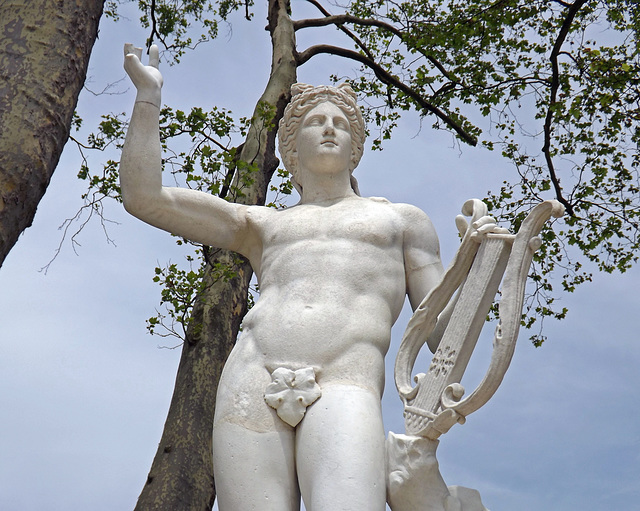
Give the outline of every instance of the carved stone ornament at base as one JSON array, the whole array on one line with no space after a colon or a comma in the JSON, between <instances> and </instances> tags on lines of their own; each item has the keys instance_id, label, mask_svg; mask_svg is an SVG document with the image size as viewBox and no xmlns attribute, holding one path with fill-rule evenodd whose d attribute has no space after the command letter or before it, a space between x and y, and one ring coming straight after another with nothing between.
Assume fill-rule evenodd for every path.
<instances>
[{"instance_id":1,"label":"carved stone ornament at base","mask_svg":"<svg viewBox=\"0 0 640 511\"><path fill-rule=\"evenodd\" d=\"M309 367L293 371L286 368L278 368L272 372L272 382L267 387L265 394L265 400L267 404L276 410L279 417L294 428L302 420L308 406L318 399L321 395L320 387L316 382L314 369Z\"/></svg>"},{"instance_id":2,"label":"carved stone ornament at base","mask_svg":"<svg viewBox=\"0 0 640 511\"><path fill-rule=\"evenodd\" d=\"M478 491L468 488L457 486L448 487L440 474L436 453L439 441L423 437L395 434L390 431L387 441L387 499L392 511L488 511L483 505Z\"/></svg>"}]
</instances>

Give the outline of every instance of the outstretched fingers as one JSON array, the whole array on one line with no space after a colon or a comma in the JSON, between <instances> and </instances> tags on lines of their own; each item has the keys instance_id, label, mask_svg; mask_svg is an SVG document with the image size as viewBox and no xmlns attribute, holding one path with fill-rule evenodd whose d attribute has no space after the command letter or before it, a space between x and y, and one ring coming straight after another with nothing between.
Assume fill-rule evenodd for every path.
<instances>
[{"instance_id":1,"label":"outstretched fingers","mask_svg":"<svg viewBox=\"0 0 640 511\"><path fill-rule=\"evenodd\" d=\"M158 68L159 62L159 51L157 46L153 45L149 51L149 65L146 66L141 63L142 52L142 48L136 47L130 43L124 44L124 66L125 70L138 90L138 99L158 105L160 100L159 92L163 84L162 76Z\"/></svg>"},{"instance_id":2,"label":"outstretched fingers","mask_svg":"<svg viewBox=\"0 0 640 511\"><path fill-rule=\"evenodd\" d=\"M488 233L505 234L509 233L508 229L503 228L498 226L495 219L490 216L484 216L472 223L472 227L477 230L475 231L480 235Z\"/></svg>"},{"instance_id":3,"label":"outstretched fingers","mask_svg":"<svg viewBox=\"0 0 640 511\"><path fill-rule=\"evenodd\" d=\"M127 66L127 61L134 62L137 60L136 65L138 61L141 65L135 67L142 67L142 48L136 47L131 43L125 43L124 47L125 65L125 69ZM158 69L159 67L159 51L158 46L154 44L150 47L149 52L149 61L148 66ZM133 58L134 55L137 58Z\"/></svg>"},{"instance_id":4,"label":"outstretched fingers","mask_svg":"<svg viewBox=\"0 0 640 511\"><path fill-rule=\"evenodd\" d=\"M157 69L158 69L159 65L159 51L158 46L154 44L150 47L149 52L149 66L151 66Z\"/></svg>"},{"instance_id":5,"label":"outstretched fingers","mask_svg":"<svg viewBox=\"0 0 640 511\"><path fill-rule=\"evenodd\" d=\"M125 43L124 48L124 53L125 57L130 54L134 55L139 59L137 60L141 60L142 56L142 48L138 47L136 47L131 43Z\"/></svg>"}]
</instances>

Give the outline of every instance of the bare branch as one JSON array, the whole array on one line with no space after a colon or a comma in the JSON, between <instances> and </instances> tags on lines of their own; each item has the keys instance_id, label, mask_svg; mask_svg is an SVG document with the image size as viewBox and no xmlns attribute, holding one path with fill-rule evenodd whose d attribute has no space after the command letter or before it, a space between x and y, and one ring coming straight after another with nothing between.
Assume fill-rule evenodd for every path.
<instances>
[{"instance_id":1,"label":"bare branch","mask_svg":"<svg viewBox=\"0 0 640 511\"><path fill-rule=\"evenodd\" d=\"M63 232L58 245L48 263L38 270L46 274L53 263L61 252L66 239L69 237L74 254L78 255L77 247L81 246L77 239L95 213L99 216L101 224L107 243L116 246L115 241L110 237L106 223L118 224L118 222L105 218L103 210L102 197L98 197L98 194L94 194L92 199L79 208L73 217L65 219L63 223L57 229ZM75 222L80 222L79 227L69 236L72 227ZM86 213L86 218L82 220L82 216Z\"/></svg>"},{"instance_id":2,"label":"bare branch","mask_svg":"<svg viewBox=\"0 0 640 511\"><path fill-rule=\"evenodd\" d=\"M150 10L151 26L151 31L150 35L147 40L147 53L151 47L153 43L154 36L157 36L158 38L163 44L166 49L167 45L157 30L156 7L156 0L151 0Z\"/></svg>"},{"instance_id":3,"label":"bare branch","mask_svg":"<svg viewBox=\"0 0 640 511\"><path fill-rule=\"evenodd\" d=\"M119 79L114 82L108 83L99 93L89 88L87 84L88 80L84 83L83 89L95 96L108 95L122 95L126 93L128 89L123 90L114 92L108 92L124 80L124 77Z\"/></svg>"},{"instance_id":4,"label":"bare branch","mask_svg":"<svg viewBox=\"0 0 640 511\"><path fill-rule=\"evenodd\" d=\"M549 106L545 119L544 128L544 140L543 151L553 186L556 193L556 198L565 206L567 211L571 216L575 216L573 205L563 196L562 189L556 173L551 153L551 138L553 130L553 113L554 107L557 103L557 95L560 84L558 58L561 53L561 49L568 34L572 23L578 11L588 0L576 0L569 8L551 53L550 60L552 67L552 71Z\"/></svg>"},{"instance_id":5,"label":"bare branch","mask_svg":"<svg viewBox=\"0 0 640 511\"><path fill-rule=\"evenodd\" d=\"M374 19L364 19L349 14L335 15L328 14L325 18L304 19L302 20L294 21L294 29L297 30L304 28L326 26L331 24L340 25L346 23L350 23L355 25L370 26L381 28L390 32L402 39L403 35L402 31L396 27L387 23Z\"/></svg>"},{"instance_id":6,"label":"bare branch","mask_svg":"<svg viewBox=\"0 0 640 511\"><path fill-rule=\"evenodd\" d=\"M314 56L320 54L329 54L351 59L361 63L371 69L382 83L393 86L410 97L423 109L435 115L456 132L464 141L473 146L477 145L477 139L465 131L461 125L444 112L427 101L410 87L391 74L386 70L374 61L366 56L354 51L330 45L315 45L302 52L297 55L297 59L298 65L302 65Z\"/></svg>"},{"instance_id":7,"label":"bare branch","mask_svg":"<svg viewBox=\"0 0 640 511\"><path fill-rule=\"evenodd\" d=\"M364 26L374 26L388 31L397 37L406 44L405 35L402 30L388 23L383 22L379 20L368 18L366 19L347 14L337 15L333 15L326 10L319 3L314 0L306 0L318 8L325 16L325 18L319 19L309 19L294 21L294 29L297 30L302 28L326 26L331 24L335 25L356 43L366 54L370 59L375 60L367 46L354 34L343 25L345 23ZM447 70L438 60L428 53L421 47L411 47L423 56L446 78L456 85L466 86L450 74Z\"/></svg>"}]
</instances>

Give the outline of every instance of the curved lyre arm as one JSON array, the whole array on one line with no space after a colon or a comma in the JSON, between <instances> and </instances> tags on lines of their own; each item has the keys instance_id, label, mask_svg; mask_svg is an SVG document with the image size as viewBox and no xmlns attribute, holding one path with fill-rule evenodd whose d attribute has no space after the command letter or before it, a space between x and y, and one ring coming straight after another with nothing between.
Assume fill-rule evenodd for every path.
<instances>
[{"instance_id":1,"label":"curved lyre arm","mask_svg":"<svg viewBox=\"0 0 640 511\"><path fill-rule=\"evenodd\" d=\"M411 373L418 354L434 328L439 314L446 306L455 292L465 279L479 246L472 238L474 232L473 223L487 214L487 207L483 202L477 199L470 199L463 204L462 213L466 216L471 216L471 221L457 252L438 285L425 297L414 313L409 322L401 343L396 360L394 373L396 386L402 399L411 399L415 389L411 383Z\"/></svg>"},{"instance_id":2,"label":"curved lyre arm","mask_svg":"<svg viewBox=\"0 0 640 511\"><path fill-rule=\"evenodd\" d=\"M540 245L540 240L537 236L545 223L551 216L558 217L563 216L564 208L558 201L550 200L537 205L526 218L515 238L504 275L501 290L501 298L499 306L499 322L496 328L490 365L482 381L476 389L464 399L460 399L462 390L461 386L455 383L447 387L442 396L441 402L444 409L451 409L462 416L466 416L482 407L492 397L502 381L512 359L520 326L526 281L533 254Z\"/></svg>"}]
</instances>

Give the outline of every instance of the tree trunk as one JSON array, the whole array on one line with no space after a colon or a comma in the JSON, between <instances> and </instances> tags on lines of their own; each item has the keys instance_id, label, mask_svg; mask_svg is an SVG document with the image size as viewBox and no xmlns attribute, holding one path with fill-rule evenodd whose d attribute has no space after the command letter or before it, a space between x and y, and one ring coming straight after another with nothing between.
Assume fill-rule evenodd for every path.
<instances>
[{"instance_id":1,"label":"tree trunk","mask_svg":"<svg viewBox=\"0 0 640 511\"><path fill-rule=\"evenodd\" d=\"M135 509L139 511L161 510L172 511L209 511L215 498L212 455L212 431L217 387L223 365L235 342L239 327L247 308L247 294L252 272L247 260L233 253L217 250L210 261L205 279L209 285L199 298L194 308L176 379L176 384L163 434L148 477ZM234 200L246 204L264 204L269 182L279 163L275 153L277 125L290 98L290 87L296 81L295 38L292 22L289 16L289 0L269 0L268 18L273 50L271 74L266 88L257 104L249 133L240 153L240 160L254 165L258 170L241 177L236 176L236 186L242 182L241 193ZM232 265L237 275L229 280L216 278L213 268L218 263ZM264 120L258 113L266 103L275 109L274 118Z\"/></svg>"},{"instance_id":2,"label":"tree trunk","mask_svg":"<svg viewBox=\"0 0 640 511\"><path fill-rule=\"evenodd\" d=\"M5 0L0 5L0 266L23 230L31 225L38 204L44 194L68 137L74 109L85 79L90 55L96 37L104 0Z\"/></svg>"}]
</instances>

